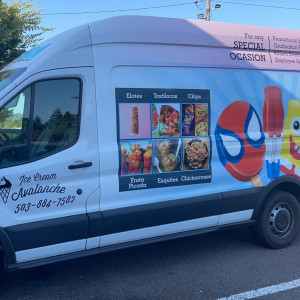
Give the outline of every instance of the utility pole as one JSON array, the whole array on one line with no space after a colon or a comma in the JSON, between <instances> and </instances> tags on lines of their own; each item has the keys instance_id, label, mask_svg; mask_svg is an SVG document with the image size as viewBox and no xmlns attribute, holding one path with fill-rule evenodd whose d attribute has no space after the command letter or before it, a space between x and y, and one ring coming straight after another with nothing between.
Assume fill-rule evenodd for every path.
<instances>
[{"instance_id":1,"label":"utility pole","mask_svg":"<svg viewBox=\"0 0 300 300\"><path fill-rule=\"evenodd\" d=\"M207 0L206 3L206 21L210 21L210 13L211 11L210 0Z\"/></svg>"},{"instance_id":2,"label":"utility pole","mask_svg":"<svg viewBox=\"0 0 300 300\"><path fill-rule=\"evenodd\" d=\"M216 4L214 8L212 10L210 0L206 0L206 16L203 15L205 14L200 14L199 13L198 18L202 19L206 19L206 21L210 21L211 10L212 11L220 8L221 6L220 4ZM204 8L200 8L198 5L198 2L200 1L194 1L194 2L198 9L202 10Z\"/></svg>"}]
</instances>

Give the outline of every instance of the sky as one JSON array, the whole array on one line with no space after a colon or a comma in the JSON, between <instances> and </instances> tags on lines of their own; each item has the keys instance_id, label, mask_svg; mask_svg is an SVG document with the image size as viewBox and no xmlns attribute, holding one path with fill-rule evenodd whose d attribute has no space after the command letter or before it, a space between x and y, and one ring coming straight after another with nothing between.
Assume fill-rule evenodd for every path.
<instances>
[{"instance_id":1,"label":"sky","mask_svg":"<svg viewBox=\"0 0 300 300\"><path fill-rule=\"evenodd\" d=\"M194 0L41 0L33 0L37 8L43 8L42 17L43 18L42 25L49 28L53 28L53 30L44 34L45 40L64 31L83 24L98 20L115 16L126 15L143 15L190 19L198 19L198 14L205 13L205 4L206 0L199 0L197 7ZM221 1L215 0L211 0L211 6L213 7L217 4L222 5L219 9L212 11L211 17L211 21L262 26L300 30L300 0L227 0ZM169 6L167 7L159 7L160 6ZM158 7L160 8L150 8L151 7ZM7 0L2 2L9 2ZM270 7L274 6L279 8Z\"/></svg>"}]
</instances>

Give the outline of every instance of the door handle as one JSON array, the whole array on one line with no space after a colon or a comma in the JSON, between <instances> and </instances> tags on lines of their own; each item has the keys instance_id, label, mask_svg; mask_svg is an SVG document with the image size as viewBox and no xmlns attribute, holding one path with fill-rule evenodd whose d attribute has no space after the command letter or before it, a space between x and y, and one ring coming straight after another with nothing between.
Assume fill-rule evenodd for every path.
<instances>
[{"instance_id":1,"label":"door handle","mask_svg":"<svg viewBox=\"0 0 300 300\"><path fill-rule=\"evenodd\" d=\"M94 164L91 162L82 162L84 163L70 165L69 164L68 169L72 170L73 169L84 168L92 166Z\"/></svg>"}]
</instances>

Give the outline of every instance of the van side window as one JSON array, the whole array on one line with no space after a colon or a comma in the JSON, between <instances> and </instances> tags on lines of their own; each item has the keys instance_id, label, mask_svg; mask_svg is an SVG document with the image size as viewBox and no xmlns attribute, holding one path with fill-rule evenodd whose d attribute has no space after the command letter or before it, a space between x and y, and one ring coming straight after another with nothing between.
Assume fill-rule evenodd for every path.
<instances>
[{"instance_id":1,"label":"van side window","mask_svg":"<svg viewBox=\"0 0 300 300\"><path fill-rule=\"evenodd\" d=\"M77 140L79 133L80 107L80 98L81 84L78 79L52 79L38 82L28 87L18 94L0 109L0 168L7 167L31 161L55 153L73 145Z\"/></svg>"},{"instance_id":2,"label":"van side window","mask_svg":"<svg viewBox=\"0 0 300 300\"><path fill-rule=\"evenodd\" d=\"M3 107L0 111L0 167L3 166L19 163L26 161L27 146L28 138L29 115L31 92L31 88L29 87L20 93L16 96Z\"/></svg>"},{"instance_id":3,"label":"van side window","mask_svg":"<svg viewBox=\"0 0 300 300\"><path fill-rule=\"evenodd\" d=\"M73 79L64 79L60 80L52 80L35 83L33 122L33 126L30 158L34 158L55 152L61 149L69 146L75 142L77 138L80 94L80 84L79 80Z\"/></svg>"}]
</instances>

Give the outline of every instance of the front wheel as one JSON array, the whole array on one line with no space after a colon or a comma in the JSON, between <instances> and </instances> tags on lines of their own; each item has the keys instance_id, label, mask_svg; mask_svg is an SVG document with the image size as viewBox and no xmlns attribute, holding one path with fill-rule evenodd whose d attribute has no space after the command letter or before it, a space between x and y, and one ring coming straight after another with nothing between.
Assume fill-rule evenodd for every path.
<instances>
[{"instance_id":1,"label":"front wheel","mask_svg":"<svg viewBox=\"0 0 300 300\"><path fill-rule=\"evenodd\" d=\"M291 244L297 236L300 230L300 206L296 198L290 193L283 191L273 191L265 201L262 207L258 218L253 228L254 236L263 244L271 248L284 248Z\"/></svg>"}]
</instances>

